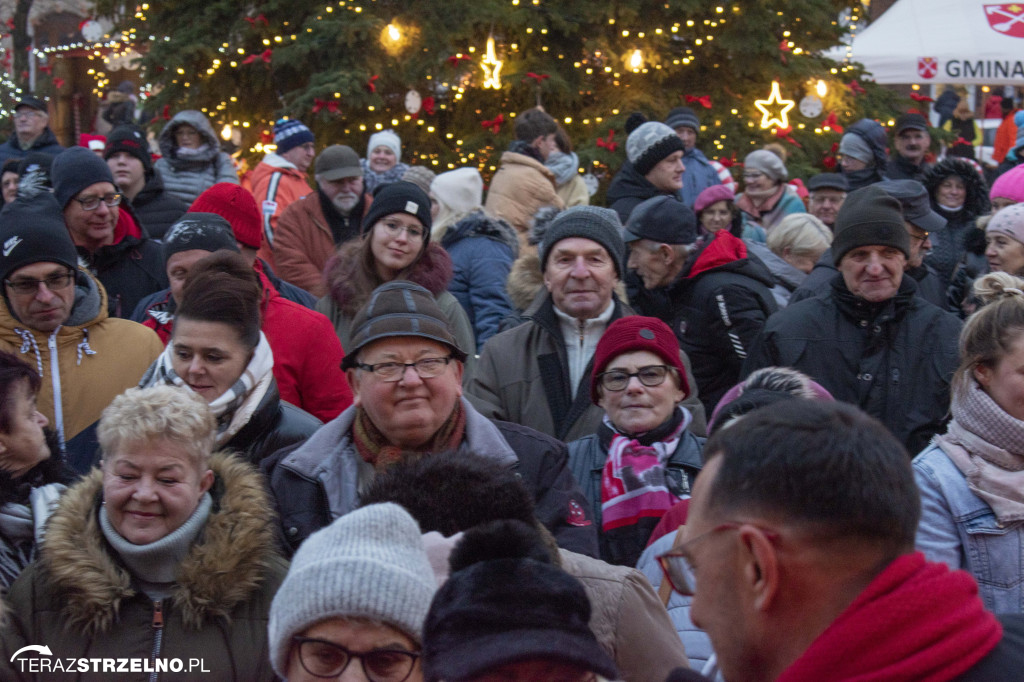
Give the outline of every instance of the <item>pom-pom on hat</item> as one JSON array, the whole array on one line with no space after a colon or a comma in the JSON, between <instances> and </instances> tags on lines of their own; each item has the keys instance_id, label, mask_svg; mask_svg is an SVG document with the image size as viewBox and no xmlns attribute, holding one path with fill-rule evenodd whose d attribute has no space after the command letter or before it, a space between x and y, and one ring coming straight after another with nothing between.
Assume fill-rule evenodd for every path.
<instances>
[{"instance_id":1,"label":"pom-pom on hat","mask_svg":"<svg viewBox=\"0 0 1024 682\"><path fill-rule=\"evenodd\" d=\"M609 325L599 341L594 354L591 384L591 399L594 404L598 403L599 376L615 358L623 354L635 351L648 351L660 357L667 365L676 369L679 377L680 387L686 396L690 395L690 390L680 356L678 341L671 329L661 319L634 315L620 318Z\"/></svg>"}]
</instances>

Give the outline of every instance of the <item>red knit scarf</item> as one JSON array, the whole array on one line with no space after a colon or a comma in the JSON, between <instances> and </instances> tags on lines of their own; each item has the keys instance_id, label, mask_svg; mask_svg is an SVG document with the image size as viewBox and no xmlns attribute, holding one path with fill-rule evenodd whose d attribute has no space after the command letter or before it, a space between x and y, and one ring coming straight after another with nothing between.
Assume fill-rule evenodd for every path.
<instances>
[{"instance_id":1,"label":"red knit scarf","mask_svg":"<svg viewBox=\"0 0 1024 682\"><path fill-rule=\"evenodd\" d=\"M974 580L964 571L951 571L943 564L926 562L922 553L916 552L898 558L888 566L779 678L777 682L911 682L940 682L950 680L971 668L994 648L1002 639L1002 628L994 615L984 609Z\"/></svg>"},{"instance_id":2,"label":"red knit scarf","mask_svg":"<svg viewBox=\"0 0 1024 682\"><path fill-rule=\"evenodd\" d=\"M376 471L381 472L402 459L402 455L413 449L396 447L390 443L386 437L371 420L365 411L360 406L357 410L352 431L353 443L363 460L374 465ZM414 450L423 453L437 453L455 450L462 441L464 436L466 421L465 413L460 402L456 402L453 412L431 439L423 446Z\"/></svg>"}]
</instances>

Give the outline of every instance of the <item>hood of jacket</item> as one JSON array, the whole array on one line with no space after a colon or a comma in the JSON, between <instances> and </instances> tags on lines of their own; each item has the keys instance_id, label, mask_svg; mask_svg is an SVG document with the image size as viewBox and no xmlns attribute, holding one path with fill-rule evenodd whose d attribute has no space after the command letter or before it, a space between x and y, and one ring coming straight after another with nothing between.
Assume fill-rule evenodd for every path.
<instances>
[{"instance_id":1,"label":"hood of jacket","mask_svg":"<svg viewBox=\"0 0 1024 682\"><path fill-rule=\"evenodd\" d=\"M940 184L946 179L952 176L959 177L964 184L966 192L962 210L965 221L969 221L981 215L988 213L991 207L988 189L984 180L969 162L952 157L949 157L931 167L926 173L923 183L927 189L932 207L939 212L940 208L935 198L936 192ZM949 216L950 211L941 211L944 217Z\"/></svg>"},{"instance_id":2,"label":"hood of jacket","mask_svg":"<svg viewBox=\"0 0 1024 682\"><path fill-rule=\"evenodd\" d=\"M746 244L726 230L719 230L713 239L695 253L691 258L692 266L684 267L682 279L693 279L707 272L732 272L753 278L770 288L774 286L775 282L769 270L758 258L748 251Z\"/></svg>"},{"instance_id":3,"label":"hood of jacket","mask_svg":"<svg viewBox=\"0 0 1024 682\"><path fill-rule=\"evenodd\" d=\"M769 249L766 245L752 241L744 240L748 253L754 256L764 264L773 277L774 283L780 284L788 290L793 291L800 285L807 276L807 274L793 266Z\"/></svg>"},{"instance_id":4,"label":"hood of jacket","mask_svg":"<svg viewBox=\"0 0 1024 682\"><path fill-rule=\"evenodd\" d=\"M328 261L325 267L325 274L329 289L329 295L344 313L352 315L368 300L373 289L364 291L365 287L354 274L361 270L360 258L364 239L345 242ZM453 276L453 264L448 254L437 242L428 242L423 255L414 263L404 279L424 287L435 296L446 290Z\"/></svg>"},{"instance_id":5,"label":"hood of jacket","mask_svg":"<svg viewBox=\"0 0 1024 682\"><path fill-rule=\"evenodd\" d=\"M663 194L673 194L668 192L662 192L644 177L637 172L632 164L626 161L612 180L607 191L607 201L609 205L620 199L627 198L637 198L643 200Z\"/></svg>"},{"instance_id":6,"label":"hood of jacket","mask_svg":"<svg viewBox=\"0 0 1024 682\"><path fill-rule=\"evenodd\" d=\"M517 233L513 227L505 220L488 216L483 210L477 209L465 217L446 231L441 241L441 245L446 249L464 239L474 237L485 237L504 244L511 248L514 256L518 254L519 241Z\"/></svg>"},{"instance_id":7,"label":"hood of jacket","mask_svg":"<svg viewBox=\"0 0 1024 682\"><path fill-rule=\"evenodd\" d=\"M554 173L556 183L560 187L570 181L578 174L579 168L579 162L577 154L573 152L565 153L559 151L551 152L544 165Z\"/></svg>"},{"instance_id":8,"label":"hood of jacket","mask_svg":"<svg viewBox=\"0 0 1024 682\"><path fill-rule=\"evenodd\" d=\"M164 184L159 172L154 167L147 177L144 186L130 203L134 205L139 205L147 203L161 195L164 190Z\"/></svg>"},{"instance_id":9,"label":"hood of jacket","mask_svg":"<svg viewBox=\"0 0 1024 682\"><path fill-rule=\"evenodd\" d=\"M70 316L60 328L57 333L58 344L71 339L77 343L82 337L83 329L103 322L108 316L107 308L108 302L106 292L90 272L80 268L76 273L75 296ZM45 338L50 335L28 329L23 322L17 319L4 297L0 302L0 338L15 344L23 345L29 341L23 336L26 332L38 338Z\"/></svg>"},{"instance_id":10,"label":"hood of jacket","mask_svg":"<svg viewBox=\"0 0 1024 682\"><path fill-rule=\"evenodd\" d=\"M518 257L512 264L506 285L507 294L517 310L524 311L531 306L540 291L544 289L543 275L541 271L539 256L534 249Z\"/></svg>"},{"instance_id":11,"label":"hood of jacket","mask_svg":"<svg viewBox=\"0 0 1024 682\"><path fill-rule=\"evenodd\" d=\"M211 457L210 466L216 477L212 492L214 507L201 535L179 566L177 583L171 598L189 627L197 629L208 619L226 618L235 607L252 596L279 559L275 546L273 505L264 487L261 475L249 465L226 453L216 453ZM116 622L121 603L137 595L131 575L110 549L103 537L98 518L102 489L102 471L95 470L66 492L50 520L38 562L51 586L65 598L64 612L68 627L91 634L106 632Z\"/></svg>"},{"instance_id":12,"label":"hood of jacket","mask_svg":"<svg viewBox=\"0 0 1024 682\"><path fill-rule=\"evenodd\" d=\"M179 160L183 163L203 162L208 163L216 159L219 152L219 141L215 132L207 117L201 112L194 110L184 110L177 113L164 127L157 138L161 154L174 166L178 160L177 155L178 146L175 140L174 131L182 124L190 125L198 131L202 140L208 147L206 153Z\"/></svg>"}]
</instances>

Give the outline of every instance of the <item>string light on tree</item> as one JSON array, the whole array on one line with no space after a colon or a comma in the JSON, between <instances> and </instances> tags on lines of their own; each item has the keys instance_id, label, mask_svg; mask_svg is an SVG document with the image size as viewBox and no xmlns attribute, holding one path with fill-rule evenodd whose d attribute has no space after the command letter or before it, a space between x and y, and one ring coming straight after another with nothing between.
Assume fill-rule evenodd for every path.
<instances>
[{"instance_id":1,"label":"string light on tree","mask_svg":"<svg viewBox=\"0 0 1024 682\"><path fill-rule=\"evenodd\" d=\"M638 72L644 67L644 60L642 51L639 49L634 49L630 55L628 60L629 68L634 72Z\"/></svg>"},{"instance_id":2,"label":"string light on tree","mask_svg":"<svg viewBox=\"0 0 1024 682\"><path fill-rule=\"evenodd\" d=\"M782 98L778 81L773 81L770 95L767 100L755 100L755 105L763 114L760 127L765 130L772 127L789 128L788 113L795 105L795 101Z\"/></svg>"}]
</instances>

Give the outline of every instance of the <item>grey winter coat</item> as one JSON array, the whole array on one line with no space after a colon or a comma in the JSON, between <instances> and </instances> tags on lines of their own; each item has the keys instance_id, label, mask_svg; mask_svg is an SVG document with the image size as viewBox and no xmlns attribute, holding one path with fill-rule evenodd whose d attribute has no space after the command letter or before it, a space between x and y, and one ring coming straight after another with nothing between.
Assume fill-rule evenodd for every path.
<instances>
[{"instance_id":1,"label":"grey winter coat","mask_svg":"<svg viewBox=\"0 0 1024 682\"><path fill-rule=\"evenodd\" d=\"M204 191L215 184L222 182L240 183L231 157L222 151L216 134L205 115L196 110L183 110L175 115L165 126L157 138L162 156L154 165L162 178L165 192L190 204ZM179 155L179 148L175 140L175 130L182 124L190 125L199 132L206 149L195 155L187 156Z\"/></svg>"}]
</instances>

